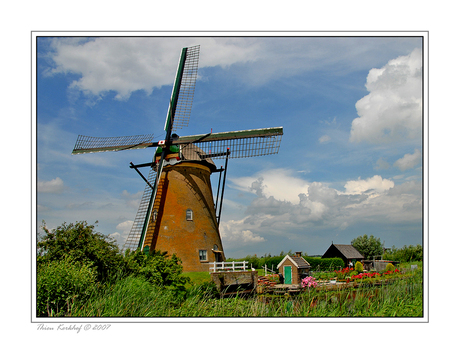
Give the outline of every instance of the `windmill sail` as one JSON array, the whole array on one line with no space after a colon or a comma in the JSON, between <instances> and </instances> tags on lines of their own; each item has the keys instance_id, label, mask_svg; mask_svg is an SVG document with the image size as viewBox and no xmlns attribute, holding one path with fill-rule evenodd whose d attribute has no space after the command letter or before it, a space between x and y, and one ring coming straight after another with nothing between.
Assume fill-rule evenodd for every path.
<instances>
[{"instance_id":1,"label":"windmill sail","mask_svg":"<svg viewBox=\"0 0 460 354\"><path fill-rule=\"evenodd\" d=\"M116 151L132 149L140 149L153 146L152 141L154 137L153 134L147 134L145 135L140 135L116 137L92 137L80 135L78 137L74 148L71 154L78 154L111 151Z\"/></svg>"},{"instance_id":2,"label":"windmill sail","mask_svg":"<svg viewBox=\"0 0 460 354\"><path fill-rule=\"evenodd\" d=\"M169 139L168 133L182 128L188 126L193 99L198 68L199 53L200 45L192 47L183 48L179 62L175 81L172 92L164 129L167 133L166 140Z\"/></svg>"},{"instance_id":3,"label":"windmill sail","mask_svg":"<svg viewBox=\"0 0 460 354\"><path fill-rule=\"evenodd\" d=\"M177 131L177 130L188 126L194 94L197 75L200 45L187 48L187 50L178 98L176 108L174 114L174 123L172 127L172 131Z\"/></svg>"},{"instance_id":4,"label":"windmill sail","mask_svg":"<svg viewBox=\"0 0 460 354\"><path fill-rule=\"evenodd\" d=\"M127 239L123 247L123 251L128 250L126 249L135 250L138 248L140 238L141 238L143 228L149 204L152 194L152 188L147 184L146 184L142 198L133 224ZM151 185L155 182L156 173L154 169L150 169L150 171L147 179Z\"/></svg>"},{"instance_id":5,"label":"windmill sail","mask_svg":"<svg viewBox=\"0 0 460 354\"><path fill-rule=\"evenodd\" d=\"M219 133L214 133L202 135L184 136L177 139L176 143L181 144L192 144L201 149L205 153L201 157L202 159L211 158L215 159L222 158L226 158L226 154L227 148L230 149L230 153L229 158L239 158L268 155L278 153L283 131L282 127L270 128L248 130ZM185 155L184 159L193 159Z\"/></svg>"}]
</instances>

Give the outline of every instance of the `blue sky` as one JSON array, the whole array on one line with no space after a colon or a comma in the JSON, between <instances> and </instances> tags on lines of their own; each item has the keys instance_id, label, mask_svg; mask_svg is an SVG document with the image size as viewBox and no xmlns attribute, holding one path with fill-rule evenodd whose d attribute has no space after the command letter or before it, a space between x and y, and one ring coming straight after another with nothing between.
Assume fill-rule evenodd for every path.
<instances>
[{"instance_id":1,"label":"blue sky","mask_svg":"<svg viewBox=\"0 0 460 354\"><path fill-rule=\"evenodd\" d=\"M44 220L48 227L83 220L93 223L98 219L98 231L112 236L122 244L130 230L144 187L143 181L129 166L129 162L143 163L151 160L154 149L79 155L70 155L78 134L97 136L117 136L153 133L158 140L164 137L163 127L180 51L184 46L201 45L199 70L189 127L177 132L182 135L283 126L284 132L279 155L229 160L221 228L222 241L227 257L240 257L250 254L278 254L282 251L301 251L313 255L324 253L332 242L348 244L353 238L365 234L377 236L388 247L422 243L422 55L422 37L330 37L71 37L63 38L37 37L37 224ZM212 181L217 185L218 175Z\"/></svg>"}]
</instances>

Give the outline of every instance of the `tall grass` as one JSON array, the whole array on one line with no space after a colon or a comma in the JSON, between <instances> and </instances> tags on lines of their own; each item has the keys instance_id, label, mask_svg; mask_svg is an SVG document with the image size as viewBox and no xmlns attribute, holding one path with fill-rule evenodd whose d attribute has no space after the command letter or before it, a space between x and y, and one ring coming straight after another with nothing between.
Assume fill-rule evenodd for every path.
<instances>
[{"instance_id":1,"label":"tall grass","mask_svg":"<svg viewBox=\"0 0 460 354\"><path fill-rule=\"evenodd\" d=\"M74 304L69 315L79 317L156 317L171 316L171 310L176 306L180 306L180 300L173 291L153 285L141 277L130 276L122 279L98 292L93 294L90 299L83 304Z\"/></svg>"},{"instance_id":2,"label":"tall grass","mask_svg":"<svg viewBox=\"0 0 460 354\"><path fill-rule=\"evenodd\" d=\"M179 296L172 290L154 286L142 278L132 276L121 280L93 294L89 300L83 304L74 304L71 312L67 315L82 317L264 317L417 317L423 316L423 289L421 271L414 276L398 280L393 283L378 287L372 287L334 291L311 290L295 296L263 296L222 298L216 297L210 286L195 285L188 289L185 297Z\"/></svg>"},{"instance_id":3,"label":"tall grass","mask_svg":"<svg viewBox=\"0 0 460 354\"><path fill-rule=\"evenodd\" d=\"M153 285L142 277L134 276L123 277L94 291L89 298L82 302L75 301L67 315L81 317L292 317L423 317L423 285L422 266L412 276L396 279L393 283L380 286L369 286L356 289L345 289L334 291L326 291L318 289L312 289L295 296L281 296L259 295L244 298L240 297L222 298L216 295L215 287L202 276L193 285L188 287L185 293L163 287Z\"/></svg>"}]
</instances>

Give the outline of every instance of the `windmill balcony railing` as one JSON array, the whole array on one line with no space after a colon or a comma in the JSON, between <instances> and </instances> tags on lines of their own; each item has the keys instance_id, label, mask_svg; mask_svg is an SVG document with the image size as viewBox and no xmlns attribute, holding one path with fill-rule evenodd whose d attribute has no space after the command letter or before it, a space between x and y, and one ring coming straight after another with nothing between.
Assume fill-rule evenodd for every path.
<instances>
[{"instance_id":1,"label":"windmill balcony railing","mask_svg":"<svg viewBox=\"0 0 460 354\"><path fill-rule=\"evenodd\" d=\"M210 269L209 267L209 272L233 272L244 271L248 270L248 262L246 261L233 261L231 262L215 262L209 263Z\"/></svg>"}]
</instances>

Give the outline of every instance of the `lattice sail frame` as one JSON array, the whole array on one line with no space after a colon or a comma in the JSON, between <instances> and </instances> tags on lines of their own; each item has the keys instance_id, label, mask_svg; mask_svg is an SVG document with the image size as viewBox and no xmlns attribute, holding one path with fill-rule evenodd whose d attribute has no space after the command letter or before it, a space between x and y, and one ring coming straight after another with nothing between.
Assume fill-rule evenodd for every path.
<instances>
[{"instance_id":1,"label":"lattice sail frame","mask_svg":"<svg viewBox=\"0 0 460 354\"><path fill-rule=\"evenodd\" d=\"M154 135L152 134L147 134L143 135L126 136L116 137L93 137L81 135L78 136L72 154L78 154L109 151L118 151L132 149L142 149L151 146L153 141Z\"/></svg>"},{"instance_id":2,"label":"lattice sail frame","mask_svg":"<svg viewBox=\"0 0 460 354\"><path fill-rule=\"evenodd\" d=\"M229 158L242 158L269 155L278 153L283 133L283 127L276 128L268 128L220 133L182 137L176 141L183 145L189 142L203 151L204 155L199 156L203 159L210 158L214 159L226 158L227 147L230 151ZM194 159L185 155L183 159Z\"/></svg>"},{"instance_id":3,"label":"lattice sail frame","mask_svg":"<svg viewBox=\"0 0 460 354\"><path fill-rule=\"evenodd\" d=\"M125 243L122 250L124 252L128 249L135 251L138 247L139 241L141 237L146 215L147 214L149 202L153 191L151 187L146 183L143 195L140 202L138 210L129 234ZM150 169L147 179L151 185L155 182L156 175L156 171L153 169Z\"/></svg>"},{"instance_id":4,"label":"lattice sail frame","mask_svg":"<svg viewBox=\"0 0 460 354\"><path fill-rule=\"evenodd\" d=\"M177 103L174 116L174 122L172 127L172 131L176 131L184 127L187 127L189 122L193 100L198 69L199 54L200 46L187 47L187 54L184 66Z\"/></svg>"}]
</instances>

